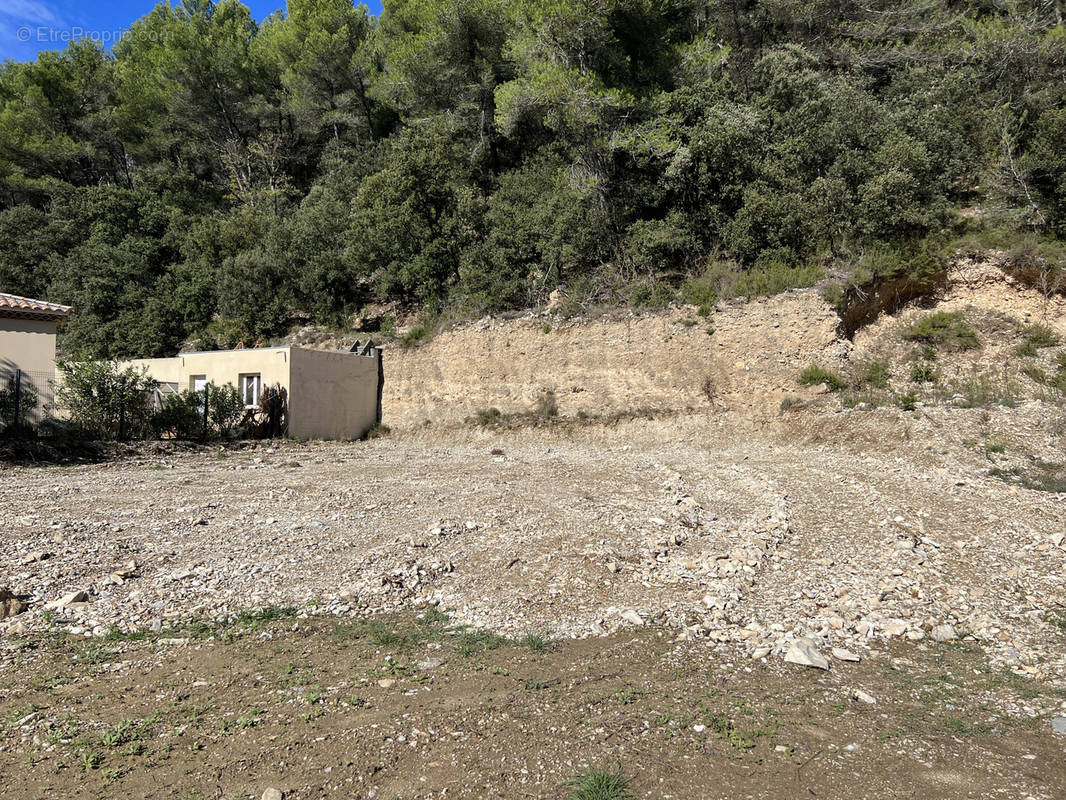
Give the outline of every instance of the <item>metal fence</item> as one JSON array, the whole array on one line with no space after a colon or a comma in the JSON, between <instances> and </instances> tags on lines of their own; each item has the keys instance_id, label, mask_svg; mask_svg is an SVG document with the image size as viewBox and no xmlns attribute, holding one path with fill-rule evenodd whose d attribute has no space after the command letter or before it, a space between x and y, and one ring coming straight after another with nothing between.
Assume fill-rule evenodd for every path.
<instances>
[{"instance_id":1,"label":"metal fence","mask_svg":"<svg viewBox=\"0 0 1066 800\"><path fill-rule=\"evenodd\" d=\"M47 373L16 369L0 369L0 434L11 434L35 429L50 412L53 404L53 375Z\"/></svg>"}]
</instances>

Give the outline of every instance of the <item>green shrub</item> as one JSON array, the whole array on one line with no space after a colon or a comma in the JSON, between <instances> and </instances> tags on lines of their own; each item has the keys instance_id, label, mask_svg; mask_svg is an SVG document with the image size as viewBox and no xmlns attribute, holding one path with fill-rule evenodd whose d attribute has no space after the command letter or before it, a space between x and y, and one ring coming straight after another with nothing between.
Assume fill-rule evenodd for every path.
<instances>
[{"instance_id":1,"label":"green shrub","mask_svg":"<svg viewBox=\"0 0 1066 800\"><path fill-rule=\"evenodd\" d=\"M401 344L405 347L410 347L420 343L426 340L431 336L433 328L430 324L420 321L410 326L401 336Z\"/></svg>"},{"instance_id":2,"label":"green shrub","mask_svg":"<svg viewBox=\"0 0 1066 800\"><path fill-rule=\"evenodd\" d=\"M913 390L900 396L898 400L901 409L905 411L913 411L916 409L917 397Z\"/></svg>"},{"instance_id":3,"label":"green shrub","mask_svg":"<svg viewBox=\"0 0 1066 800\"><path fill-rule=\"evenodd\" d=\"M676 299L676 292L665 281L646 279L641 279L630 284L628 291L630 305L636 309L658 310L664 308Z\"/></svg>"},{"instance_id":4,"label":"green shrub","mask_svg":"<svg viewBox=\"0 0 1066 800\"><path fill-rule=\"evenodd\" d=\"M1057 357L1057 372L1048 382L1049 385L1066 394L1066 352L1060 352Z\"/></svg>"},{"instance_id":5,"label":"green shrub","mask_svg":"<svg viewBox=\"0 0 1066 800\"><path fill-rule=\"evenodd\" d=\"M714 279L707 275L689 277L683 284L681 288L681 294L686 302L697 307L697 314L701 316L708 316L718 299L718 293Z\"/></svg>"},{"instance_id":6,"label":"green shrub","mask_svg":"<svg viewBox=\"0 0 1066 800\"><path fill-rule=\"evenodd\" d=\"M151 422L154 435L158 437L185 439L200 438L203 434L203 393L191 390L187 390L178 394L167 396L160 407L152 417Z\"/></svg>"},{"instance_id":7,"label":"green shrub","mask_svg":"<svg viewBox=\"0 0 1066 800\"><path fill-rule=\"evenodd\" d=\"M911 381L918 384L927 383L935 383L937 379L935 367L931 364L925 361L917 361L912 364L911 373Z\"/></svg>"},{"instance_id":8,"label":"green shrub","mask_svg":"<svg viewBox=\"0 0 1066 800\"><path fill-rule=\"evenodd\" d=\"M798 382L802 385L807 386L813 386L824 383L830 391L836 392L842 390L847 385L843 378L833 372L818 365L812 364L805 368L798 378Z\"/></svg>"},{"instance_id":9,"label":"green shrub","mask_svg":"<svg viewBox=\"0 0 1066 800\"><path fill-rule=\"evenodd\" d=\"M1025 328L1023 342L1016 350L1017 355L1029 357L1037 355L1039 350L1058 346L1061 340L1058 335L1048 326L1037 324Z\"/></svg>"},{"instance_id":10,"label":"green shrub","mask_svg":"<svg viewBox=\"0 0 1066 800\"><path fill-rule=\"evenodd\" d=\"M69 413L72 423L86 435L104 439L112 439L122 437L145 438L152 433L151 395L158 388L158 382L147 375L146 369L137 370L131 367L121 369L115 362L101 361L59 361L56 368L63 373L56 392L56 405Z\"/></svg>"},{"instance_id":11,"label":"green shrub","mask_svg":"<svg viewBox=\"0 0 1066 800\"><path fill-rule=\"evenodd\" d=\"M224 439L238 438L245 433L240 426L247 413L238 389L230 383L218 386L210 384L208 417L213 433Z\"/></svg>"},{"instance_id":12,"label":"green shrub","mask_svg":"<svg viewBox=\"0 0 1066 800\"><path fill-rule=\"evenodd\" d=\"M981 345L976 333L965 319L961 311L948 312L938 311L927 315L909 326L903 333L904 340L917 342L950 350L962 351L979 348Z\"/></svg>"}]
</instances>

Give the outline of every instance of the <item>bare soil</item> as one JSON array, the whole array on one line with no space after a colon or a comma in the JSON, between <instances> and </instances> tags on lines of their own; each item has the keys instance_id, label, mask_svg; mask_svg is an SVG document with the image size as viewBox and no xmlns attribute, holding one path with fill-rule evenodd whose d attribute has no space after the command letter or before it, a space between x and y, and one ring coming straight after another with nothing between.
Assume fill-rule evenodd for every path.
<instances>
[{"instance_id":1,"label":"bare soil","mask_svg":"<svg viewBox=\"0 0 1066 800\"><path fill-rule=\"evenodd\" d=\"M756 664L709 654L701 643L676 643L665 631L647 628L584 641L508 641L451 627L438 613L419 619L410 614L361 620L296 619L272 612L222 626L189 628L163 636L82 641L58 636L23 640L8 668L0 703L0 776L5 798L257 798L270 787L290 798L564 797L567 780L591 765L620 768L631 778L634 796L659 798L910 797L1061 797L1066 789L1065 740L1048 732L1046 720L1030 715L1034 704L1062 701L1063 692L990 667L978 646L959 644L921 650L895 645L884 657L826 673L780 663ZM854 690L866 691L877 703L857 701Z\"/></svg>"}]
</instances>

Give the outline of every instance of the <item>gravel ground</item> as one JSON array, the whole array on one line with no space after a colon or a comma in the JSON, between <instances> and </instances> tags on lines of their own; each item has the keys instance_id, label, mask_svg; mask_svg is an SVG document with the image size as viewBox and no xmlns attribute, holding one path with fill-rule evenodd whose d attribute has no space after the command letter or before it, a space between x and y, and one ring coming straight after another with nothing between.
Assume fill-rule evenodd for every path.
<instances>
[{"instance_id":1,"label":"gravel ground","mask_svg":"<svg viewBox=\"0 0 1066 800\"><path fill-rule=\"evenodd\" d=\"M353 444L289 443L234 450L148 453L110 463L0 471L0 516L6 526L0 578L29 608L1 624L10 635L58 626L80 636L163 627L195 617L223 619L245 609L292 603L312 614L351 615L441 605L459 622L512 634L539 630L555 637L583 637L656 622L676 630L677 636L771 660L811 648L831 660L834 646L864 658L892 638L919 648L955 638L979 642L995 664L1058 685L1066 680L1062 642L1066 508L1062 495L1019 488L989 475L988 457L958 443L973 427L996 425L976 412L945 410L941 418L885 410L820 416L814 411L775 430L745 431L703 416L618 425L416 435ZM1024 440L1026 414L1013 409L1012 424ZM873 444L855 441L880 426L883 432ZM834 441L827 424L853 438ZM1034 421L1030 439L1046 446Z\"/></svg>"}]
</instances>

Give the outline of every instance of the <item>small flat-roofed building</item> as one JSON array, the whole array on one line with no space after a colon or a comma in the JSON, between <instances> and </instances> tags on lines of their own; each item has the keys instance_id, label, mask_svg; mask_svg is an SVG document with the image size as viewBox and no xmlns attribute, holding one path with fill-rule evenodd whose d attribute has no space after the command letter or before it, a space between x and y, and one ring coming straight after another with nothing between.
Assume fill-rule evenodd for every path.
<instances>
[{"instance_id":1,"label":"small flat-roofed building","mask_svg":"<svg viewBox=\"0 0 1066 800\"><path fill-rule=\"evenodd\" d=\"M206 384L235 386L247 408L257 407L264 387L278 385L286 390L288 399L288 435L304 439L356 439L362 436L381 419L382 362L380 349L366 346L359 352L315 350L293 346L179 353L176 357L131 360L122 364L143 368L169 392L202 391Z\"/></svg>"}]
</instances>

